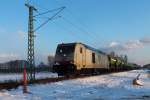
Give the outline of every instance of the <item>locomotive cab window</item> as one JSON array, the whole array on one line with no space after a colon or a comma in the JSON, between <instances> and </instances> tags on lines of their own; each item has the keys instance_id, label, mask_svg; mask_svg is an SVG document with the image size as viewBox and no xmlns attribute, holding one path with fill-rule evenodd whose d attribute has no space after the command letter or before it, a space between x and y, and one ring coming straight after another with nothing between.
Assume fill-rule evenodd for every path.
<instances>
[{"instance_id":1,"label":"locomotive cab window","mask_svg":"<svg viewBox=\"0 0 150 100\"><path fill-rule=\"evenodd\" d=\"M92 53L92 63L95 63L95 53Z\"/></svg>"},{"instance_id":2,"label":"locomotive cab window","mask_svg":"<svg viewBox=\"0 0 150 100\"><path fill-rule=\"evenodd\" d=\"M61 45L57 47L57 49L56 54L60 56L64 57L64 55L69 56L73 55L74 50L75 46L73 45Z\"/></svg>"},{"instance_id":3,"label":"locomotive cab window","mask_svg":"<svg viewBox=\"0 0 150 100\"><path fill-rule=\"evenodd\" d=\"M80 46L80 53L82 53L82 48Z\"/></svg>"}]
</instances>

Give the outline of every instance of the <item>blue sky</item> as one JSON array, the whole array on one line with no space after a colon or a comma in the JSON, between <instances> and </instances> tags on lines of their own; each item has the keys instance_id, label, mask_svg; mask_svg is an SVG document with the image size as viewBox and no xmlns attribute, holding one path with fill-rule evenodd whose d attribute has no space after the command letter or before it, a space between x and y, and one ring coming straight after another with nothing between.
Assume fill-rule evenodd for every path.
<instances>
[{"instance_id":1,"label":"blue sky","mask_svg":"<svg viewBox=\"0 0 150 100\"><path fill-rule=\"evenodd\" d=\"M113 50L120 54L127 54L130 61L135 62L139 64L144 64L149 63L150 59L149 55L150 45L150 5L149 7L150 1L148 0L29 0L37 8L39 12L43 12L52 9L58 8L62 6L66 6L66 9L60 13L62 17L49 22L49 23L36 32L35 45L36 63L42 61L46 62L47 55L54 55L56 48L58 43L78 42L82 42L93 47L104 50L109 51ZM0 52L0 62L2 62L14 59L27 59L27 35L28 13L28 9L24 6L25 0L0 0L0 10L1 14L0 19L0 43L1 47ZM45 19L36 18L35 28L41 24ZM48 17L52 16L53 12L44 16Z\"/></svg>"}]
</instances>

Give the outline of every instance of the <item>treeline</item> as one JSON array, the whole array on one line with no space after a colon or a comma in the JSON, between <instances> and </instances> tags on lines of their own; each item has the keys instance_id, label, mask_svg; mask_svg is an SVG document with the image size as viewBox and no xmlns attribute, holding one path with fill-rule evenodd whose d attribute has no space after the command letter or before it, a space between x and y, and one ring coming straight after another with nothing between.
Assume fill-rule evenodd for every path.
<instances>
[{"instance_id":1,"label":"treeline","mask_svg":"<svg viewBox=\"0 0 150 100\"><path fill-rule=\"evenodd\" d=\"M30 70L28 66L28 65L27 61L23 60L14 60L16 61L12 61L0 64L0 73L22 73L24 69L24 66L26 63L27 71ZM46 65L43 63L41 63L37 66L36 66L34 70L36 71L34 72L41 72L45 71L50 72L52 71L52 65Z\"/></svg>"},{"instance_id":2,"label":"treeline","mask_svg":"<svg viewBox=\"0 0 150 100\"><path fill-rule=\"evenodd\" d=\"M150 64L147 64L143 66L143 68L148 69L150 70Z\"/></svg>"},{"instance_id":3,"label":"treeline","mask_svg":"<svg viewBox=\"0 0 150 100\"><path fill-rule=\"evenodd\" d=\"M9 68L7 69L0 69L0 73L23 73L24 68ZM35 68L35 72L51 72L52 71L52 67L48 66L46 67L37 67ZM28 70L28 69L27 68L27 70Z\"/></svg>"}]
</instances>

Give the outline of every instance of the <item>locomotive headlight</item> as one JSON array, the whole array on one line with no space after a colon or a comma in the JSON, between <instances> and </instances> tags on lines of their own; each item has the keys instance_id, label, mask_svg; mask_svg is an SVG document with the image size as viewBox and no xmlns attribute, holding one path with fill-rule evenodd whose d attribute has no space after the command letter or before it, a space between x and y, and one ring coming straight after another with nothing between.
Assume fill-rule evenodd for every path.
<instances>
[{"instance_id":1,"label":"locomotive headlight","mask_svg":"<svg viewBox=\"0 0 150 100\"><path fill-rule=\"evenodd\" d=\"M59 62L55 62L55 65L60 65Z\"/></svg>"}]
</instances>

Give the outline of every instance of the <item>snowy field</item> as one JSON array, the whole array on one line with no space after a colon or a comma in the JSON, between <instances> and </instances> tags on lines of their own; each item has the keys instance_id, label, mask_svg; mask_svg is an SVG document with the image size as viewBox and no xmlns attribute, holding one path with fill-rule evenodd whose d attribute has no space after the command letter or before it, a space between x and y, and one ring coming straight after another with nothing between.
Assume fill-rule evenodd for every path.
<instances>
[{"instance_id":1,"label":"snowy field","mask_svg":"<svg viewBox=\"0 0 150 100\"><path fill-rule=\"evenodd\" d=\"M20 74L0 74L0 82L2 82L10 80L17 80L18 81L23 80L23 74L19 73ZM56 74L49 72L39 72L41 73L36 73L36 79L48 78L53 77L58 77L57 74Z\"/></svg>"},{"instance_id":2,"label":"snowy field","mask_svg":"<svg viewBox=\"0 0 150 100\"><path fill-rule=\"evenodd\" d=\"M41 85L32 85L28 86L28 88L31 93L29 94L23 94L22 91L22 87L20 87L17 89L13 89L10 91L4 90L0 91L0 100L150 100L150 78L148 75L147 70L135 70L133 71L116 73L105 75L96 76L92 77L82 78L71 80L58 82L49 84ZM139 80L143 82L143 86L133 86L132 84L132 80L140 73L141 75Z\"/></svg>"}]
</instances>

